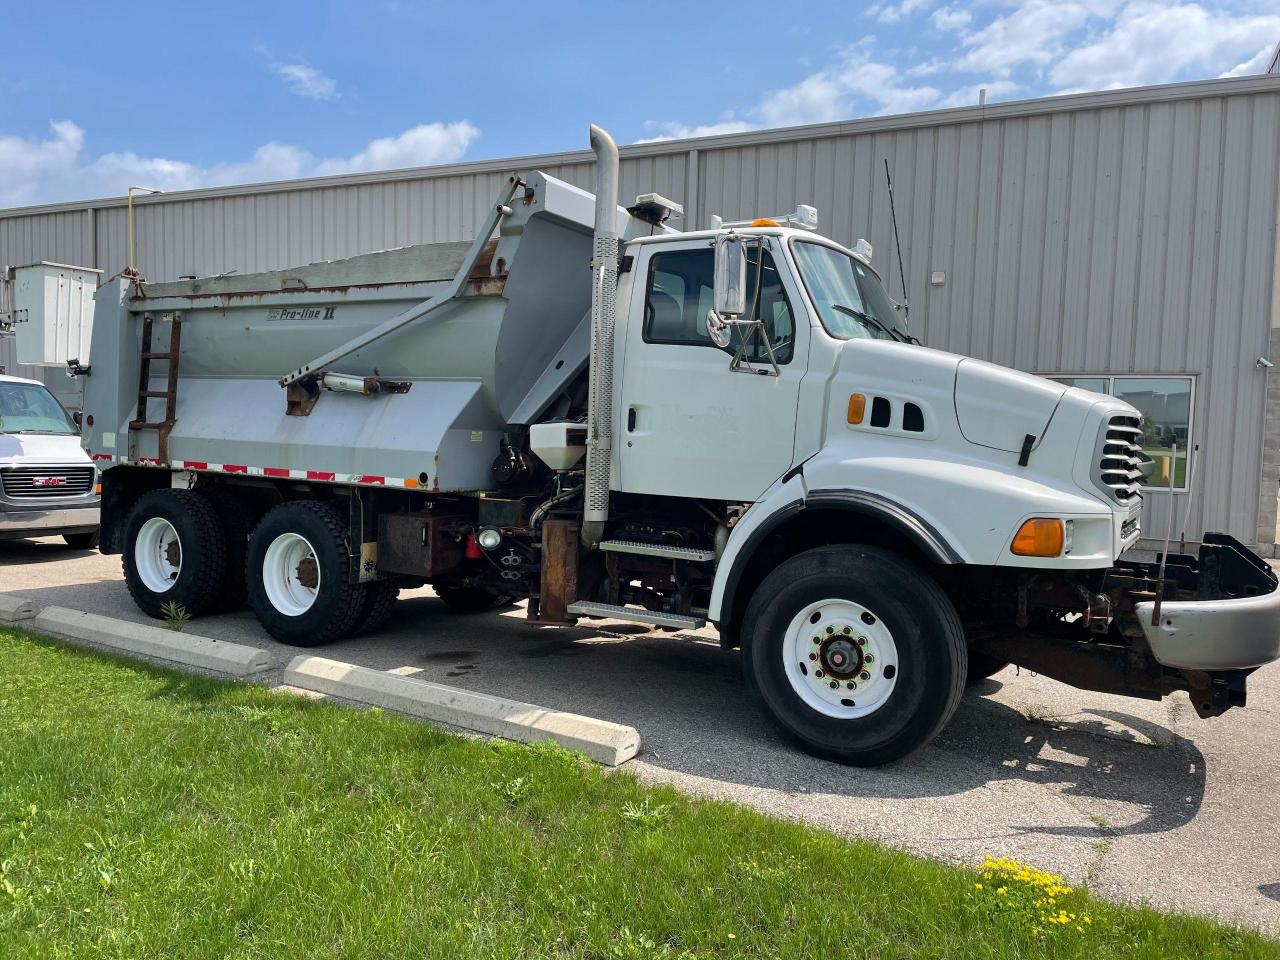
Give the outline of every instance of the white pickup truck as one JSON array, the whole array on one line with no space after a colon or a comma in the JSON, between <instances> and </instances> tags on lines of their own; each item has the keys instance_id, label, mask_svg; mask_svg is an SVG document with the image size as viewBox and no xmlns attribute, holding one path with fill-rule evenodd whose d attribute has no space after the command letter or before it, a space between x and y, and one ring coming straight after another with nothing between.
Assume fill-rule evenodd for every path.
<instances>
[{"instance_id":1,"label":"white pickup truck","mask_svg":"<svg viewBox=\"0 0 1280 960\"><path fill-rule=\"evenodd\" d=\"M77 426L49 390L39 381L0 375L0 540L61 535L69 546L82 549L97 546L99 523L99 496L96 490L97 474L93 463L81 446Z\"/></svg>"}]
</instances>

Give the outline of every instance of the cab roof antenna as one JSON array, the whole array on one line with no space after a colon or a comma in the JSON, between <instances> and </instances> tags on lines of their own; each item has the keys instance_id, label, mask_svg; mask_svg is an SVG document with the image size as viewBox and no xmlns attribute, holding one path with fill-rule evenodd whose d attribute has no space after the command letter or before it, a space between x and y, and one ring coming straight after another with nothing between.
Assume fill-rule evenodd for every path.
<instances>
[{"instance_id":1,"label":"cab roof antenna","mask_svg":"<svg viewBox=\"0 0 1280 960\"><path fill-rule=\"evenodd\" d=\"M904 316L909 316L909 307L908 294L905 282L905 275L895 208L892 182L888 159L884 160L893 229L903 297Z\"/></svg>"}]
</instances>

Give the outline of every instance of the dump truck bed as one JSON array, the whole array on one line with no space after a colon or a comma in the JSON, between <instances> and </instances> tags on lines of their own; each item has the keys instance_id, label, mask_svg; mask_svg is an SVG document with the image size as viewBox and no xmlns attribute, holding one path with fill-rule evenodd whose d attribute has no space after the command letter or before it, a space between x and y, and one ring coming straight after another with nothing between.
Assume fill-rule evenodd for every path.
<instances>
[{"instance_id":1,"label":"dump truck bed","mask_svg":"<svg viewBox=\"0 0 1280 960\"><path fill-rule=\"evenodd\" d=\"M104 322L93 343L93 373L86 384L86 412L95 418L85 437L100 464L140 463L178 468L460 491L493 489L491 470L505 428L535 418L584 367L587 359L593 196L538 172L521 182L498 231L483 244L451 243L419 245L263 273L135 284L121 278L104 286L95 315ZM367 395L322 391L306 415L288 416L281 377L399 317L413 317L438 298L441 303L426 316L335 360L326 372L404 384L402 391ZM138 411L142 320L152 316L152 353L165 353L176 324L180 341L174 422L162 451L157 430L129 428L137 420L154 421L166 401L168 362L151 360L148 388L154 395L145 416ZM619 208L619 228L636 223Z\"/></svg>"}]
</instances>

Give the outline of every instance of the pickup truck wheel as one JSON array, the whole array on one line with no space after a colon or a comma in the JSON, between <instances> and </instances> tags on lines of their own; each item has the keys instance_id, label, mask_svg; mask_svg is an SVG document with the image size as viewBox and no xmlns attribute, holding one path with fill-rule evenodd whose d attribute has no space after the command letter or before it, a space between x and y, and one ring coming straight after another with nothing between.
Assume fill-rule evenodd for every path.
<instances>
[{"instance_id":1,"label":"pickup truck wheel","mask_svg":"<svg viewBox=\"0 0 1280 960\"><path fill-rule=\"evenodd\" d=\"M452 611L460 613L478 613L490 611L511 604L515 598L508 594L499 594L477 587L432 587L437 595Z\"/></svg>"},{"instance_id":2,"label":"pickup truck wheel","mask_svg":"<svg viewBox=\"0 0 1280 960\"><path fill-rule=\"evenodd\" d=\"M309 647L328 643L348 635L354 628L366 600L366 585L349 582L353 560L348 552L346 519L334 506L318 501L297 501L277 505L265 515L250 536L247 555L247 583L249 603L260 622L275 639L291 645Z\"/></svg>"},{"instance_id":3,"label":"pickup truck wheel","mask_svg":"<svg viewBox=\"0 0 1280 960\"><path fill-rule=\"evenodd\" d=\"M96 529L94 531L61 535L64 541L68 547L81 550L96 549L100 542L100 530Z\"/></svg>"},{"instance_id":4,"label":"pickup truck wheel","mask_svg":"<svg viewBox=\"0 0 1280 960\"><path fill-rule=\"evenodd\" d=\"M961 699L967 672L967 650L960 621L948 597L927 574L897 554L874 546L847 545L812 549L779 565L754 592L743 620L743 665L748 687L782 731L810 752L840 762L868 766L899 760L930 741L949 720Z\"/></svg>"},{"instance_id":5,"label":"pickup truck wheel","mask_svg":"<svg viewBox=\"0 0 1280 960\"><path fill-rule=\"evenodd\" d=\"M200 616L211 608L219 592L225 573L225 544L222 528L212 507L202 495L194 491L163 489L148 492L138 499L126 524L123 564L126 585L136 605L151 617L161 618L164 605L172 602L183 608L192 617Z\"/></svg>"}]
</instances>

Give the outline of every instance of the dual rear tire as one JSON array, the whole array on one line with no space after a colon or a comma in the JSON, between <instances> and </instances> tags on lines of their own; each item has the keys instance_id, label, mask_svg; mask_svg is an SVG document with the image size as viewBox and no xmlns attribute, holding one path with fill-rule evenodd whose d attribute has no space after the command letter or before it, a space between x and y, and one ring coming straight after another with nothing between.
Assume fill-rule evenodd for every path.
<instances>
[{"instance_id":1,"label":"dual rear tire","mask_svg":"<svg viewBox=\"0 0 1280 960\"><path fill-rule=\"evenodd\" d=\"M155 490L140 496L127 522L123 563L126 584L137 606L152 617L163 617L170 602L194 617L248 603L261 623L276 640L296 646L316 646L335 641L363 629L373 629L388 617L399 589L388 581L353 582L357 559L351 555L346 519L339 507L324 501L293 501L274 506L253 526L251 507L226 491L212 490L210 496L195 490Z\"/></svg>"}]
</instances>

